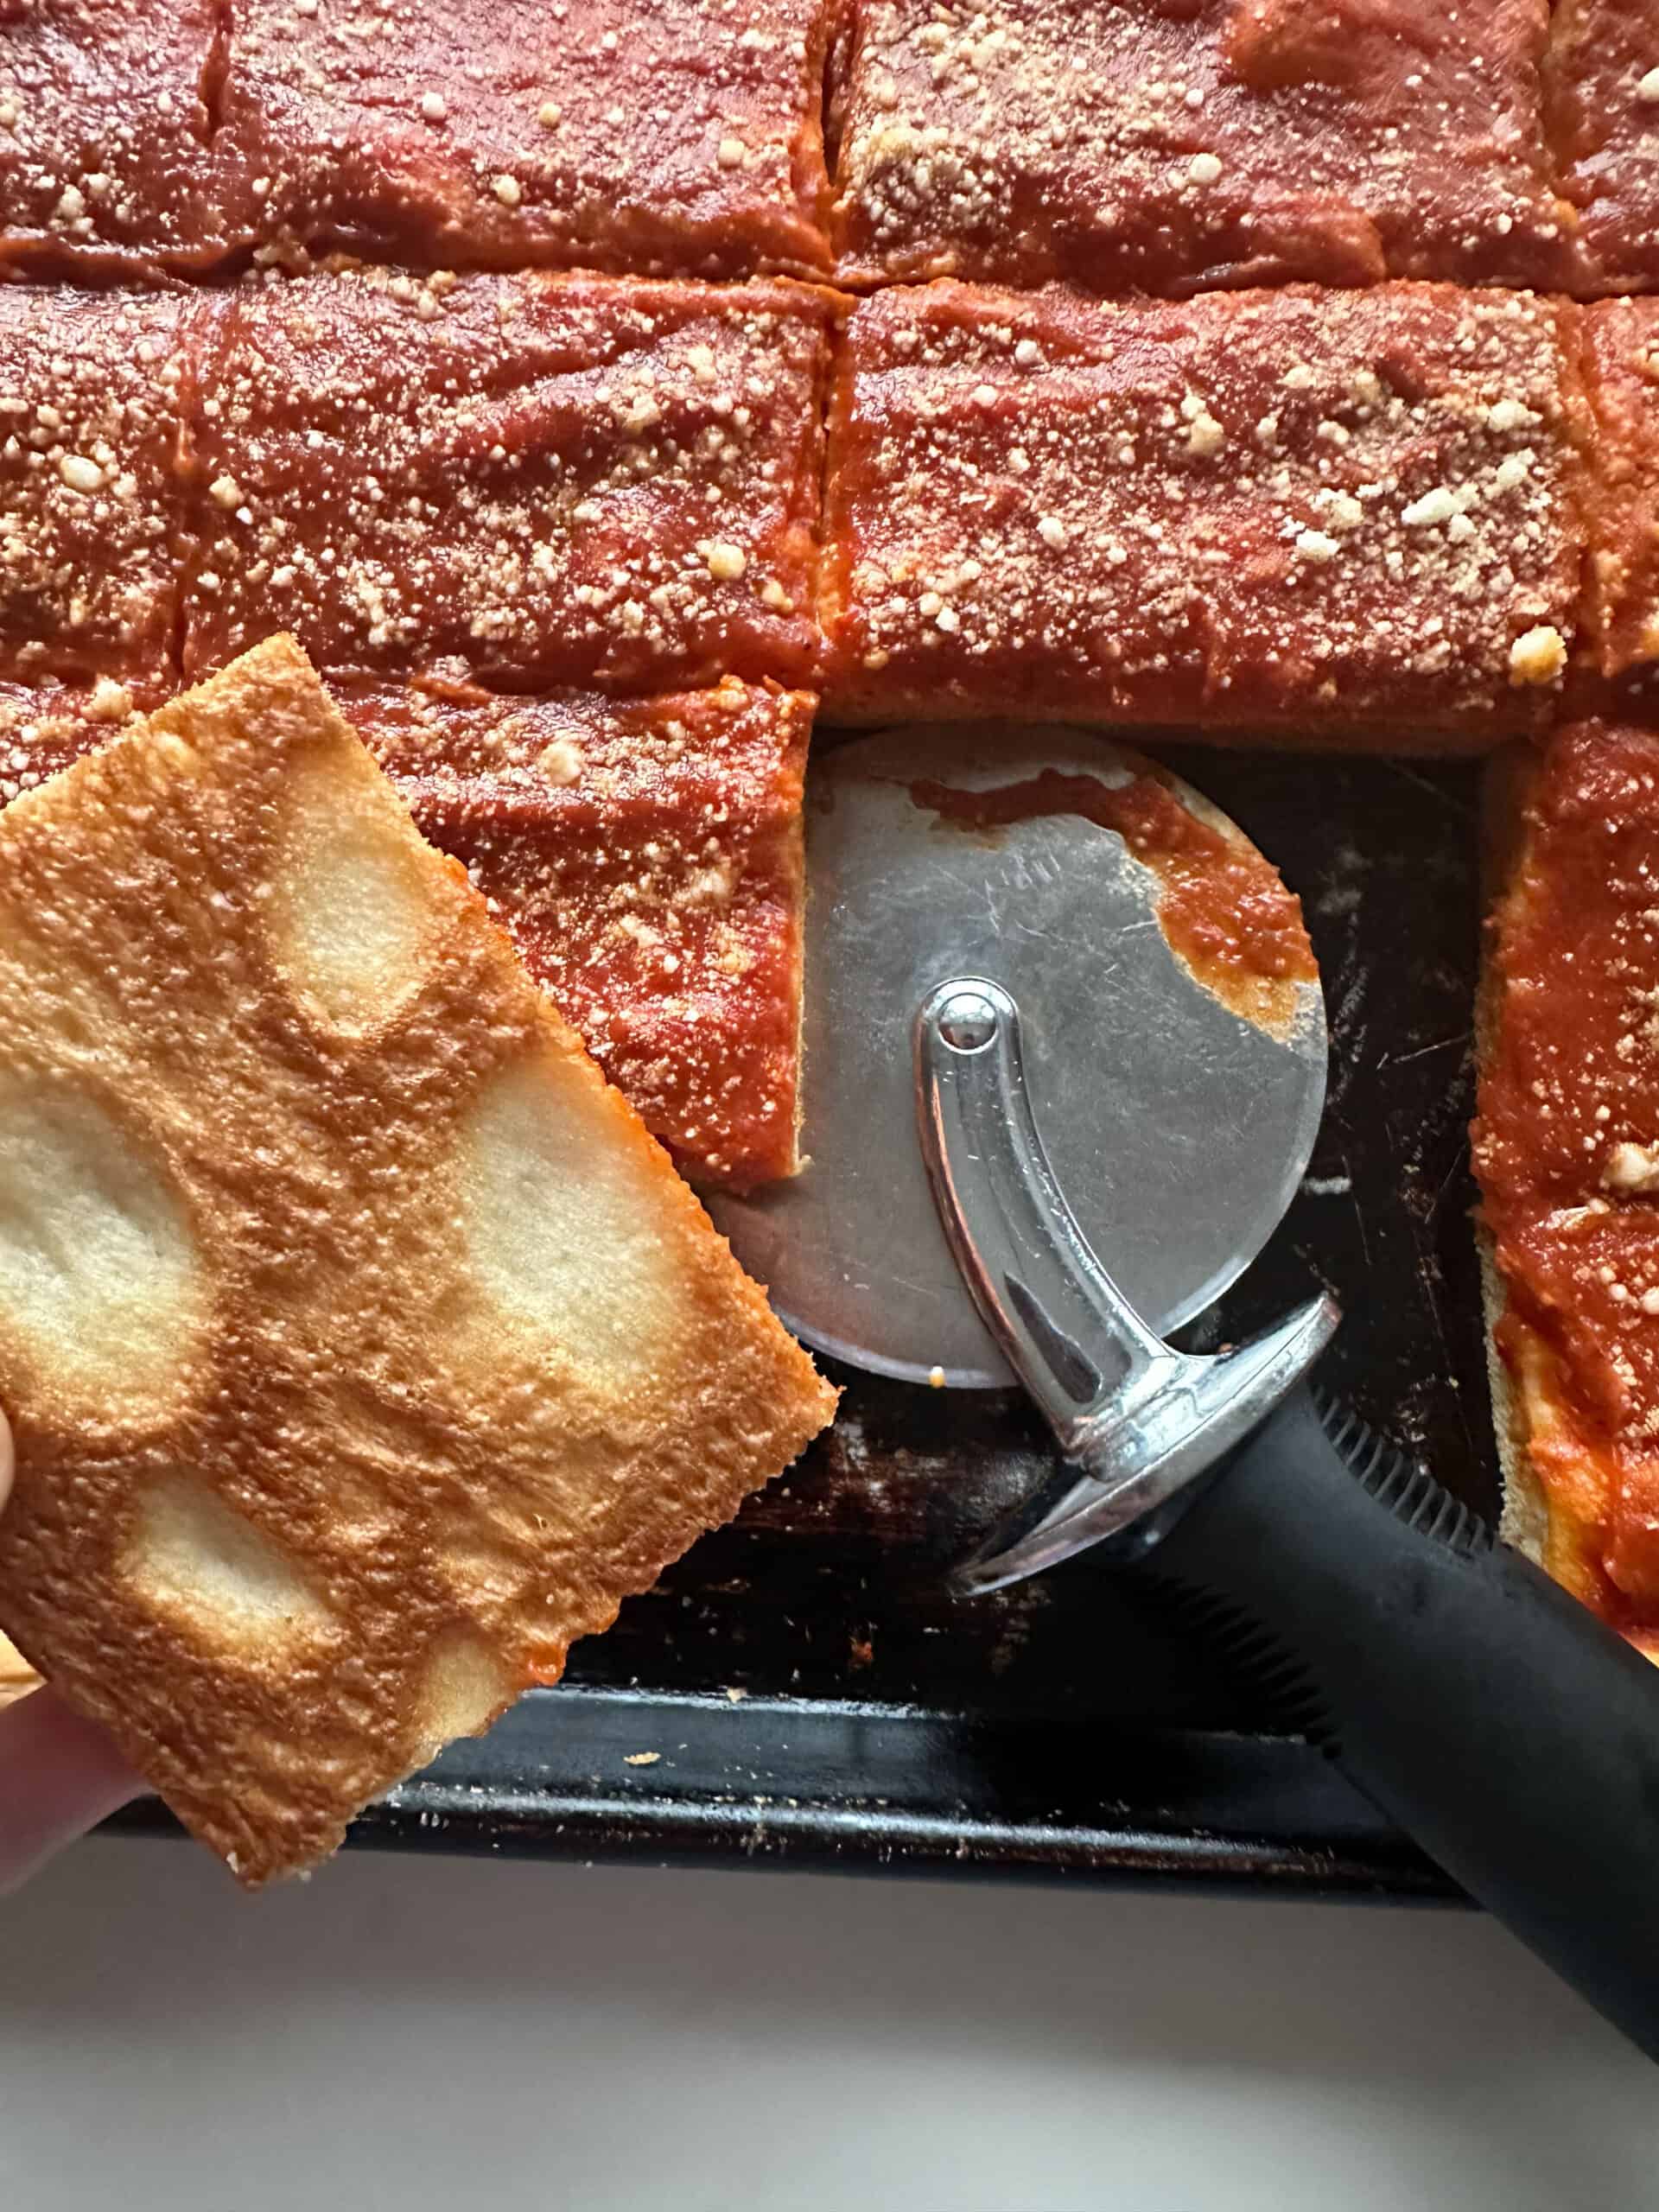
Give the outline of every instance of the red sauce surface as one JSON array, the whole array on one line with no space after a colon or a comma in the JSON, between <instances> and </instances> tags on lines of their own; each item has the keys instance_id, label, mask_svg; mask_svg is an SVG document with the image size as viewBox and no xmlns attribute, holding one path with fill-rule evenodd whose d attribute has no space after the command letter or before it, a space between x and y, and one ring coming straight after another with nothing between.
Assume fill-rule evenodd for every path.
<instances>
[{"instance_id":1,"label":"red sauce surface","mask_svg":"<svg viewBox=\"0 0 1659 2212\"><path fill-rule=\"evenodd\" d=\"M732 682L707 690L623 702L582 691L500 698L461 684L434 689L376 684L340 686L341 709L403 789L423 834L461 861L510 931L530 970L693 1180L745 1187L794 1172L799 1066L803 875L800 799L813 702L806 696Z\"/></svg>"},{"instance_id":2,"label":"red sauce surface","mask_svg":"<svg viewBox=\"0 0 1659 2212\"><path fill-rule=\"evenodd\" d=\"M215 147L220 191L248 238L281 236L439 266L537 263L702 276L744 275L758 268L827 269L830 252L820 219L829 193L817 112L831 13L822 0L746 0L741 8L683 0L512 0L512 5L446 0L353 15L331 3L303 15L288 0L237 0Z\"/></svg>"},{"instance_id":3,"label":"red sauce surface","mask_svg":"<svg viewBox=\"0 0 1659 2212\"><path fill-rule=\"evenodd\" d=\"M278 628L291 631L321 669L409 677L447 671L515 690L572 683L641 695L735 676L785 680L810 673L818 646L811 606L819 461L819 392L832 309L827 296L783 282L728 288L531 271L418 278L384 270L337 270L226 293L196 366L201 399L193 433L201 530L185 594L184 673L199 677Z\"/></svg>"},{"instance_id":4,"label":"red sauce surface","mask_svg":"<svg viewBox=\"0 0 1659 2212\"><path fill-rule=\"evenodd\" d=\"M1613 678L1659 657L1659 552L1651 520L1659 480L1659 301L1623 299L1602 302L1581 314L1581 366L1590 416L1590 434L1582 493L1592 557L1586 569L1585 627L1602 674Z\"/></svg>"},{"instance_id":5,"label":"red sauce surface","mask_svg":"<svg viewBox=\"0 0 1659 2212\"><path fill-rule=\"evenodd\" d=\"M842 113L835 223L845 273L857 282L957 275L1028 287L1055 280L1108 293L1255 287L1297 278L1355 286L1389 275L1427 275L1469 283L1558 286L1573 264L1546 162L1538 80L1548 16L1539 0L995 0L995 4L941 8L932 0L889 0L854 9ZM1588 0L1592 12L1642 14L1645 0ZM1634 122L1628 84L1651 63L1650 53L1618 88Z\"/></svg>"},{"instance_id":6,"label":"red sauce surface","mask_svg":"<svg viewBox=\"0 0 1659 2212\"><path fill-rule=\"evenodd\" d=\"M1295 984L1318 976L1299 901L1259 852L1192 814L1163 781L1150 772L1112 786L1091 776L1047 770L1034 778L983 791L964 791L935 782L918 782L909 788L918 804L961 826L988 830L1056 813L1074 814L1120 835L1135 857L1160 878L1158 920L1170 947L1203 983L1236 1013L1276 1032L1287 1027L1294 1012Z\"/></svg>"},{"instance_id":7,"label":"red sauce surface","mask_svg":"<svg viewBox=\"0 0 1659 2212\"><path fill-rule=\"evenodd\" d=\"M1580 294L1647 289L1659 277L1659 178L1652 157L1653 111L1637 88L1656 59L1652 0L1554 0L1543 78L1546 131L1553 167L1564 195L1576 211L1577 220L1568 232L1575 269L1571 288Z\"/></svg>"},{"instance_id":8,"label":"red sauce surface","mask_svg":"<svg viewBox=\"0 0 1659 2212\"><path fill-rule=\"evenodd\" d=\"M857 303L835 352L819 577L826 711L837 722L1016 716L1263 732L1298 747L1371 742L1388 751L1483 750L1549 719L1560 663L1515 658L1522 638L1563 652L1575 627L1581 553L1560 305L1542 299L1408 283L1333 292L1303 287L1207 295L1192 301L1090 301L1055 290L1022 295L946 283L885 290Z\"/></svg>"},{"instance_id":9,"label":"red sauce surface","mask_svg":"<svg viewBox=\"0 0 1659 2212\"><path fill-rule=\"evenodd\" d=\"M180 612L178 546L189 524L189 489L181 460L190 366L215 307L207 296L153 291L80 291L0 283L0 677L28 686L97 679L169 687L175 675L172 645Z\"/></svg>"},{"instance_id":10,"label":"red sauce surface","mask_svg":"<svg viewBox=\"0 0 1659 2212\"><path fill-rule=\"evenodd\" d=\"M1659 1179L1649 1190L1630 1180L1659 1144L1659 734L1588 722L1560 732L1530 779L1522 859L1494 921L1492 1020L1473 1139L1484 1211L1510 1301L1498 1345L1513 1369L1541 1345L1568 1427L1529 1455L1551 1501L1553 1564L1627 1633L1659 1629Z\"/></svg>"}]
</instances>

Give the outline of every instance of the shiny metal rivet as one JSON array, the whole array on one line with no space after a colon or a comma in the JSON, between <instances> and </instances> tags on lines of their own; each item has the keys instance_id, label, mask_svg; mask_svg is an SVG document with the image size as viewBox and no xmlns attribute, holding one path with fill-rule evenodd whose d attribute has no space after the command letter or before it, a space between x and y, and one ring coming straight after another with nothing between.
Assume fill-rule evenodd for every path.
<instances>
[{"instance_id":1,"label":"shiny metal rivet","mask_svg":"<svg viewBox=\"0 0 1659 2212\"><path fill-rule=\"evenodd\" d=\"M938 1032L945 1043L960 1052L977 1052L988 1046L997 1034L998 1009L983 992L969 987L947 1000L939 1009L938 1019Z\"/></svg>"}]
</instances>

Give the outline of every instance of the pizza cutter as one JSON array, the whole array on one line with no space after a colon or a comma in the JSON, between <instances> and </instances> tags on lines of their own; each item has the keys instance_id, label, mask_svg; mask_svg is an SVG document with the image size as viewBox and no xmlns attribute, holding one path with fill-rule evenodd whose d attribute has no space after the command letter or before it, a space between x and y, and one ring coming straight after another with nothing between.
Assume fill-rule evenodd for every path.
<instances>
[{"instance_id":1,"label":"pizza cutter","mask_svg":"<svg viewBox=\"0 0 1659 2212\"><path fill-rule=\"evenodd\" d=\"M1140 757L1085 735L982 725L886 733L820 753L809 783L805 1120L811 1159L797 1179L711 1210L796 1332L838 1359L937 1387L1024 1386L1055 1435L1055 1480L956 1576L963 1592L989 1592L1100 1543L1173 1589L1376 1804L1653 2057L1659 2050L1659 1672L1309 1379L1338 1319L1330 1299L1315 1297L1258 1339L1208 1356L1178 1352L1166 1339L1230 1285L1266 1243L1307 1166L1323 1103L1327 1039L1318 984L1302 984L1270 1026L1234 1009L1166 934L1165 887L1090 800L1148 772ZM1221 824L1196 792L1162 779L1190 815Z\"/></svg>"}]
</instances>

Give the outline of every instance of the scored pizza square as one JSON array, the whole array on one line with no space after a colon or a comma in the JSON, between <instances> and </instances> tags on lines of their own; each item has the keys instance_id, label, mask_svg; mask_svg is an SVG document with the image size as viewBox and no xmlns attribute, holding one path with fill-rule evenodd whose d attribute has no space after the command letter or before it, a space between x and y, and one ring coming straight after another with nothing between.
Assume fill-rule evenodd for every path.
<instances>
[{"instance_id":1,"label":"scored pizza square","mask_svg":"<svg viewBox=\"0 0 1659 2212\"><path fill-rule=\"evenodd\" d=\"M847 75L838 99L836 232L842 271L856 283L951 276L1026 286L1056 279L1101 292L1175 294L1301 279L1349 285L1402 276L1512 285L1563 286L1573 267L1567 235L1573 214L1551 189L1541 115L1546 0L850 0Z\"/></svg>"},{"instance_id":2,"label":"scored pizza square","mask_svg":"<svg viewBox=\"0 0 1659 2212\"><path fill-rule=\"evenodd\" d=\"M162 264L184 270L207 267L223 253L227 236L212 148L213 102L223 60L223 10L215 0L27 0L0 11L0 257L27 264L90 266L103 274Z\"/></svg>"},{"instance_id":3,"label":"scored pizza square","mask_svg":"<svg viewBox=\"0 0 1659 2212\"><path fill-rule=\"evenodd\" d=\"M1508 1533L1594 1610L1659 1657L1659 732L1593 720L1557 731L1542 749L1494 766L1489 840L1497 881L1481 997L1479 1111L1472 1141L1489 1263L1487 1287Z\"/></svg>"},{"instance_id":4,"label":"scored pizza square","mask_svg":"<svg viewBox=\"0 0 1659 2212\"><path fill-rule=\"evenodd\" d=\"M348 10L297 0L235 0L215 144L246 238L354 251L437 265L556 264L639 274L710 276L828 269L823 209L829 194L818 116L831 0L745 0L741 8L687 0L514 0L512 6L480 7L474 0L423 0L419 9Z\"/></svg>"},{"instance_id":5,"label":"scored pizza square","mask_svg":"<svg viewBox=\"0 0 1659 2212\"><path fill-rule=\"evenodd\" d=\"M249 286L232 292L204 351L194 432L199 546L185 595L185 672L205 674L278 626L291 630L320 667L415 676L442 668L512 684L594 683L638 692L737 676L796 681L811 669L821 404L833 304L828 295L783 282L723 287L529 272L426 277L369 269Z\"/></svg>"},{"instance_id":6,"label":"scored pizza square","mask_svg":"<svg viewBox=\"0 0 1659 2212\"><path fill-rule=\"evenodd\" d=\"M1020 713L1058 718L1270 730L1284 742L1319 744L1360 737L1391 750L1479 749L1548 717L1573 632L1579 579L1578 404L1558 305L1537 298L1418 284L1211 294L1184 302L1106 302L942 283L882 292L855 308L838 347L831 410L821 593L827 710L836 720Z\"/></svg>"},{"instance_id":7,"label":"scored pizza square","mask_svg":"<svg viewBox=\"0 0 1659 2212\"><path fill-rule=\"evenodd\" d=\"M1608 300L1584 308L1580 315L1586 389L1593 427L1586 471L1587 553L1584 596L1586 642L1599 674L1640 686L1659 658L1659 299Z\"/></svg>"},{"instance_id":8,"label":"scored pizza square","mask_svg":"<svg viewBox=\"0 0 1659 2212\"><path fill-rule=\"evenodd\" d=\"M1547 137L1553 170L1573 213L1575 270L1572 287L1580 296L1650 290L1659 285L1659 10L1651 0L1554 0L1545 73Z\"/></svg>"},{"instance_id":9,"label":"scored pizza square","mask_svg":"<svg viewBox=\"0 0 1659 2212\"><path fill-rule=\"evenodd\" d=\"M529 1681L556 1679L572 1640L609 1625L620 1604L795 1456L834 1405L659 1149L530 981L459 867L433 852L292 644L278 639L0 813L0 1377L18 1443L18 1482L0 1535L0 1624L70 1700L103 1722L180 1815L251 1883L324 1856L361 1804L457 1734L480 1730Z\"/></svg>"},{"instance_id":10,"label":"scored pizza square","mask_svg":"<svg viewBox=\"0 0 1659 2212\"><path fill-rule=\"evenodd\" d=\"M207 296L0 284L0 678L30 684L60 677L155 687L170 677L185 537L189 525L188 423L191 373L201 327L218 310Z\"/></svg>"},{"instance_id":11,"label":"scored pizza square","mask_svg":"<svg viewBox=\"0 0 1659 2212\"><path fill-rule=\"evenodd\" d=\"M341 711L399 785L423 835L460 860L512 935L529 969L683 1169L698 1181L743 1188L797 1170L804 895L802 799L812 697L732 680L703 691L623 701L587 692L495 697L472 689L358 684L340 689Z\"/></svg>"}]
</instances>

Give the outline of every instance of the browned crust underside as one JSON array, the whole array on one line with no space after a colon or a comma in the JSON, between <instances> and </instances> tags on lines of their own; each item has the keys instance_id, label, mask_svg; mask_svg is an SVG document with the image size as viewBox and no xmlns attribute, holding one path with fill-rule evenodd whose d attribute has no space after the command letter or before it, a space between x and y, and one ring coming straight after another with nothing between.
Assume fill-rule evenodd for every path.
<instances>
[{"instance_id":1,"label":"browned crust underside","mask_svg":"<svg viewBox=\"0 0 1659 2212\"><path fill-rule=\"evenodd\" d=\"M109 1307L131 1338L132 1360L114 1369L6 1300L0 1346L20 1465L0 1537L0 1623L67 1699L99 1720L191 1828L253 1884L326 1855L362 1802L427 1759L448 1735L481 1728L527 1680L556 1678L572 1640L609 1626L619 1605L795 1456L835 1403L641 1124L531 984L460 868L430 851L289 640L277 639L0 814L0 1116L24 1135L96 1109L110 1177L134 1160L185 1226L134 1311ZM272 916L327 856L342 823L413 897L412 979L362 1025L327 1007ZM252 1626L222 1599L223 1574L184 1573L153 1515L158 1501L198 1515L205 1499L215 1529L260 1548Z\"/></svg>"}]
</instances>

